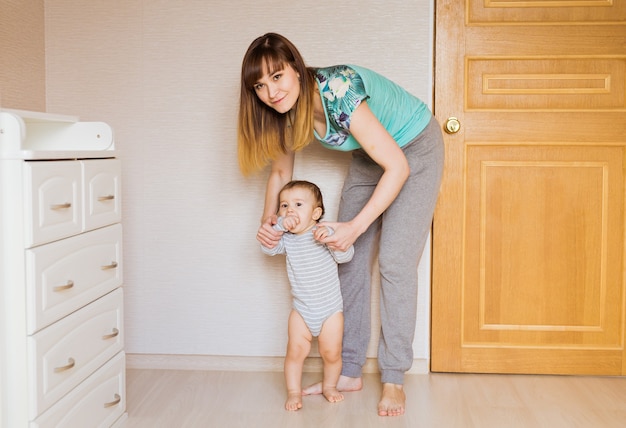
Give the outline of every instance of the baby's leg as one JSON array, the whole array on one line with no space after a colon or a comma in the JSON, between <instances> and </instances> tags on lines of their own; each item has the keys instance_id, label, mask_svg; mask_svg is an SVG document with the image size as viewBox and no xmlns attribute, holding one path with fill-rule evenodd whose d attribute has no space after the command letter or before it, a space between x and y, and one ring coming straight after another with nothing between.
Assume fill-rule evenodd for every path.
<instances>
[{"instance_id":1,"label":"baby's leg","mask_svg":"<svg viewBox=\"0 0 626 428\"><path fill-rule=\"evenodd\" d=\"M289 317L288 326L288 342L284 368L286 384L288 395L285 407L288 410L299 410L302 406L302 387L301 382L303 366L304 362L310 351L312 336L309 330L300 314L294 310L292 310Z\"/></svg>"},{"instance_id":2,"label":"baby's leg","mask_svg":"<svg viewBox=\"0 0 626 428\"><path fill-rule=\"evenodd\" d=\"M343 400L344 396L338 391L337 386L342 366L341 354L342 348L343 322L343 312L337 312L328 318L323 325L318 340L319 351L323 361L323 369L324 371L322 385L322 393L329 402L337 402Z\"/></svg>"}]
</instances>

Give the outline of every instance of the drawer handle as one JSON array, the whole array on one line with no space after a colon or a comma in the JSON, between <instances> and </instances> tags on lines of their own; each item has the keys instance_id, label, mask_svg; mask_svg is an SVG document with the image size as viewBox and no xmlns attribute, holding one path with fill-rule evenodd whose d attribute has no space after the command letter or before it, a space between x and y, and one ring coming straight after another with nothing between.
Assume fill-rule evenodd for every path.
<instances>
[{"instance_id":1,"label":"drawer handle","mask_svg":"<svg viewBox=\"0 0 626 428\"><path fill-rule=\"evenodd\" d=\"M73 205L70 203L65 203L61 204L54 204L50 205L50 209L52 210L56 210L67 209L71 207Z\"/></svg>"},{"instance_id":2,"label":"drawer handle","mask_svg":"<svg viewBox=\"0 0 626 428\"><path fill-rule=\"evenodd\" d=\"M74 359L70 357L68 360L68 364L64 366L54 368L54 372L57 373L63 372L73 368L75 365L75 361Z\"/></svg>"},{"instance_id":3,"label":"drawer handle","mask_svg":"<svg viewBox=\"0 0 626 428\"><path fill-rule=\"evenodd\" d=\"M101 269L104 270L114 269L117 268L118 264L117 262L113 261L111 264L107 265L105 265L101 266Z\"/></svg>"},{"instance_id":4,"label":"drawer handle","mask_svg":"<svg viewBox=\"0 0 626 428\"><path fill-rule=\"evenodd\" d=\"M114 401L106 403L104 403L104 408L107 408L112 407L120 403L121 399L121 397L118 393L114 394Z\"/></svg>"},{"instance_id":5,"label":"drawer handle","mask_svg":"<svg viewBox=\"0 0 626 428\"><path fill-rule=\"evenodd\" d=\"M115 337L119 335L119 331L117 328L113 328L112 333L104 335L102 337L103 340L107 340Z\"/></svg>"},{"instance_id":6,"label":"drawer handle","mask_svg":"<svg viewBox=\"0 0 626 428\"><path fill-rule=\"evenodd\" d=\"M53 291L56 292L58 292L70 289L71 288L74 286L74 282L72 280L68 280L67 283L68 284L53 287Z\"/></svg>"},{"instance_id":7,"label":"drawer handle","mask_svg":"<svg viewBox=\"0 0 626 428\"><path fill-rule=\"evenodd\" d=\"M104 201L114 200L115 198L115 196L113 195L108 195L104 196L100 196L96 199L101 202Z\"/></svg>"}]
</instances>

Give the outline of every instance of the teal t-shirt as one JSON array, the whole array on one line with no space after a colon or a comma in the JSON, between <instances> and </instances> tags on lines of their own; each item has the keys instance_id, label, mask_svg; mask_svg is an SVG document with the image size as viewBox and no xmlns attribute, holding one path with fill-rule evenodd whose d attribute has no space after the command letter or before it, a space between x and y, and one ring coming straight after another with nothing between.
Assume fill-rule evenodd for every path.
<instances>
[{"instance_id":1,"label":"teal t-shirt","mask_svg":"<svg viewBox=\"0 0 626 428\"><path fill-rule=\"evenodd\" d=\"M411 141L423 131L430 121L432 114L425 103L392 81L373 71L365 68L352 65L339 65L324 68L316 69L316 78L322 98L326 118L327 132L325 136L321 136L315 133L315 137L325 146L332 149L343 151L349 151L362 148L350 132L350 120L353 112L365 99L374 114L395 140L402 147Z\"/></svg>"}]
</instances>

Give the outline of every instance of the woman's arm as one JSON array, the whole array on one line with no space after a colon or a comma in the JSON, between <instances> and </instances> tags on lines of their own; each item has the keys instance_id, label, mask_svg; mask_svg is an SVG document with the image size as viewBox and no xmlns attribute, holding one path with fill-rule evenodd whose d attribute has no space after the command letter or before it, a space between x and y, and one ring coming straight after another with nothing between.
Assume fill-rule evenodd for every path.
<instances>
[{"instance_id":1,"label":"woman's arm","mask_svg":"<svg viewBox=\"0 0 626 428\"><path fill-rule=\"evenodd\" d=\"M373 113L364 100L352 114L350 128L352 134L366 152L384 171L370 199L360 212L352 219L344 223L327 223L335 230L335 234L322 240L332 249L347 250L356 240L391 204L400 192L410 173L408 162L402 150Z\"/></svg>"},{"instance_id":2,"label":"woman's arm","mask_svg":"<svg viewBox=\"0 0 626 428\"><path fill-rule=\"evenodd\" d=\"M275 246L278 242L282 233L273 229L272 226L276 223L277 219L276 215L278 208L278 195L283 186L292 179L295 155L292 151L274 160L271 165L271 169L266 186L265 201L261 224L257 234L257 240L266 247L271 248Z\"/></svg>"}]
</instances>

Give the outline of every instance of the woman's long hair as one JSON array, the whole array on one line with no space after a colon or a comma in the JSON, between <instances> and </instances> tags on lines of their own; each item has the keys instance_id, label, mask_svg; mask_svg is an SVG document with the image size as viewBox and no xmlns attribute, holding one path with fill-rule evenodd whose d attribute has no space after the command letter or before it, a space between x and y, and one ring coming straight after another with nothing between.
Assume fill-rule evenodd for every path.
<instances>
[{"instance_id":1,"label":"woman's long hair","mask_svg":"<svg viewBox=\"0 0 626 428\"><path fill-rule=\"evenodd\" d=\"M238 120L238 156L240 169L245 175L260 170L281 154L301 150L313 139L313 122L314 116L313 101L315 81L312 70L308 68L296 47L287 38L275 33L268 33L253 41L245 54L242 64L239 113ZM282 114L267 106L258 97L253 86L266 73L272 74L287 67L291 66L300 77L300 94L296 103L290 112Z\"/></svg>"}]
</instances>

